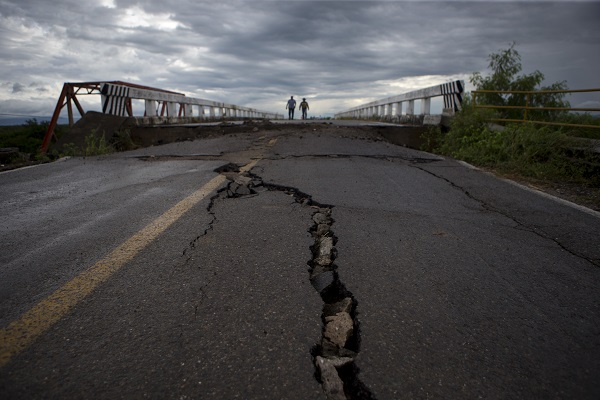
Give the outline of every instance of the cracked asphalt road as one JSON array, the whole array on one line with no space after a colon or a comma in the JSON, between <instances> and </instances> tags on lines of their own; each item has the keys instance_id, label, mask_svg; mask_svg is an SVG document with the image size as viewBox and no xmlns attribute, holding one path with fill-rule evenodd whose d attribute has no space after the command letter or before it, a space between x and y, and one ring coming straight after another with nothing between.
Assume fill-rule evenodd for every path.
<instances>
[{"instance_id":1,"label":"cracked asphalt road","mask_svg":"<svg viewBox=\"0 0 600 400\"><path fill-rule=\"evenodd\" d=\"M336 235L336 272L355 300L360 350L354 361L360 382L373 398L599 398L600 365L600 217L549 199L451 160L397 146L380 139L373 128L326 125L269 127L107 156L78 159L0 174L0 209L3 216L0 231L0 327L6 344L10 324L217 175L216 169L230 163L241 166L258 161L251 171L268 185L298 189L318 203L329 205ZM284 192L257 187L251 195L229 198L214 193L199 201L90 294L72 305L68 313L0 367L0 398L325 398L311 354L323 333L322 302L308 278L313 208ZM346 388L348 398L366 397L365 393Z\"/></svg>"}]
</instances>

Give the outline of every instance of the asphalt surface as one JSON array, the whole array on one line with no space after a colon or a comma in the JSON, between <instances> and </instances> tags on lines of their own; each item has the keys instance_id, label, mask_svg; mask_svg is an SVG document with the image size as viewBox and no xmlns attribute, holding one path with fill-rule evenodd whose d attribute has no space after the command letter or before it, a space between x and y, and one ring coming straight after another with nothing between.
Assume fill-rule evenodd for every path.
<instances>
[{"instance_id":1,"label":"asphalt surface","mask_svg":"<svg viewBox=\"0 0 600 400\"><path fill-rule=\"evenodd\" d=\"M251 194L227 192L227 182L196 203L85 297L74 302L67 313L12 355L0 369L0 398L21 398L326 398L314 360L324 328L323 301L310 281L312 215L319 209L330 209L335 243L336 277L354 300L353 372L346 387L348 398L598 398L600 394L600 217L442 157L392 145L365 127L316 124L299 126L256 126L242 132L99 157L79 158L0 174L0 327L8 344L10 325L171 208L218 176L214 169L233 163L241 167L253 161ZM230 180L240 175L230 167L220 169Z\"/></svg>"}]
</instances>

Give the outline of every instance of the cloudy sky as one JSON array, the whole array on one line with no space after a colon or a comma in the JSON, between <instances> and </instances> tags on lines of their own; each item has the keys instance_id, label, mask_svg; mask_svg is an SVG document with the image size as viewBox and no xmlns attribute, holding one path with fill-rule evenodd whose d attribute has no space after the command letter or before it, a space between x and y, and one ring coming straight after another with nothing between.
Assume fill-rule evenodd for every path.
<instances>
[{"instance_id":1,"label":"cloudy sky","mask_svg":"<svg viewBox=\"0 0 600 400\"><path fill-rule=\"evenodd\" d=\"M521 56L525 74L538 70L545 74L547 84L565 80L571 89L600 88L600 1L522 2L498 1L391 1L173 0L0 0L0 117L12 114L35 116L51 115L64 82L105 81L118 80L180 92L191 96L283 113L289 95L310 100L312 115L327 115L370 101L458 79L468 80L473 71L486 72L489 54L506 48L514 41ZM585 103L600 108L600 98L598 94L570 98L573 106ZM100 96L86 96L82 101L86 110L100 109Z\"/></svg>"}]
</instances>

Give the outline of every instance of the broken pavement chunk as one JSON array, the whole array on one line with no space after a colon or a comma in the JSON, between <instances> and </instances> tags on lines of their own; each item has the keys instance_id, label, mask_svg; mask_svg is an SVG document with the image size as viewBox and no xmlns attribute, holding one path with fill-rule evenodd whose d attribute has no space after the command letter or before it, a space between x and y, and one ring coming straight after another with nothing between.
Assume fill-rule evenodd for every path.
<instances>
[{"instance_id":1,"label":"broken pavement chunk","mask_svg":"<svg viewBox=\"0 0 600 400\"><path fill-rule=\"evenodd\" d=\"M326 326L325 327L324 337L340 348L343 348L353 332L353 321L350 315L344 311L332 316L325 317Z\"/></svg>"},{"instance_id":2,"label":"broken pavement chunk","mask_svg":"<svg viewBox=\"0 0 600 400\"><path fill-rule=\"evenodd\" d=\"M253 178L241 175L237 175L234 179L235 180L233 181L242 186L250 186L253 180Z\"/></svg>"},{"instance_id":3,"label":"broken pavement chunk","mask_svg":"<svg viewBox=\"0 0 600 400\"><path fill-rule=\"evenodd\" d=\"M323 309L323 315L326 317L335 315L342 312L350 313L352 308L353 303L351 297L347 297L342 300L338 302L330 304L324 304Z\"/></svg>"},{"instance_id":4,"label":"broken pavement chunk","mask_svg":"<svg viewBox=\"0 0 600 400\"><path fill-rule=\"evenodd\" d=\"M324 266L328 266L332 263L333 247L333 237L323 237L318 240L318 252L316 256L315 262L320 265Z\"/></svg>"},{"instance_id":5,"label":"broken pavement chunk","mask_svg":"<svg viewBox=\"0 0 600 400\"><path fill-rule=\"evenodd\" d=\"M343 389L343 382L339 376L333 363L329 360L319 356L316 356L316 364L321 376L321 379L323 384L323 388L328 400L347 400Z\"/></svg>"},{"instance_id":6,"label":"broken pavement chunk","mask_svg":"<svg viewBox=\"0 0 600 400\"><path fill-rule=\"evenodd\" d=\"M329 224L332 222L331 221L328 215L324 213L318 212L313 215L313 221L317 224Z\"/></svg>"},{"instance_id":7,"label":"broken pavement chunk","mask_svg":"<svg viewBox=\"0 0 600 400\"><path fill-rule=\"evenodd\" d=\"M253 185L253 178L248 176L240 175L235 175L227 178L233 181L228 185L228 197L237 197L249 195L254 193L252 189Z\"/></svg>"},{"instance_id":8,"label":"broken pavement chunk","mask_svg":"<svg viewBox=\"0 0 600 400\"><path fill-rule=\"evenodd\" d=\"M328 234L330 230L330 228L329 224L318 224L316 234L319 238Z\"/></svg>"},{"instance_id":9,"label":"broken pavement chunk","mask_svg":"<svg viewBox=\"0 0 600 400\"><path fill-rule=\"evenodd\" d=\"M319 257L323 256L327 256L331 255L334 246L333 245L333 238L331 237L322 237L319 241L319 251L318 255Z\"/></svg>"}]
</instances>

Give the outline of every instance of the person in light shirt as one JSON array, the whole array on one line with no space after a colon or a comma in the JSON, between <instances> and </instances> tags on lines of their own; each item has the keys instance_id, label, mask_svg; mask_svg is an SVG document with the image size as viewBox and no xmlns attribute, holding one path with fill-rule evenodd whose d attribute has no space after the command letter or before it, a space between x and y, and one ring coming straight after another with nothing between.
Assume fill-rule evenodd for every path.
<instances>
[{"instance_id":1,"label":"person in light shirt","mask_svg":"<svg viewBox=\"0 0 600 400\"><path fill-rule=\"evenodd\" d=\"M286 109L288 109L289 117L290 121L294 119L294 111L296 106L296 102L293 98L293 96L291 96L286 105Z\"/></svg>"}]
</instances>

